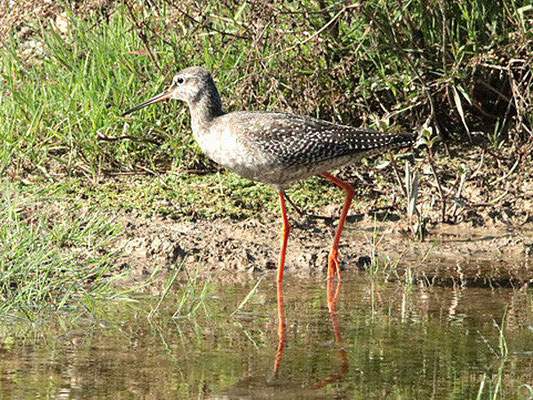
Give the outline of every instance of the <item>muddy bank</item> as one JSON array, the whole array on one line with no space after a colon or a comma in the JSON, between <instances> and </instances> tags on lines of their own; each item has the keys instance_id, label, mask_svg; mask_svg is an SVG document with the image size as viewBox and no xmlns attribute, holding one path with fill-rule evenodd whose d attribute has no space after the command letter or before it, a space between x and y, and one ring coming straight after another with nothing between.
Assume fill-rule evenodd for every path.
<instances>
[{"instance_id":1,"label":"muddy bank","mask_svg":"<svg viewBox=\"0 0 533 400\"><path fill-rule=\"evenodd\" d=\"M358 273L379 270L392 279L403 279L407 270L417 281L453 285L519 285L533 280L533 178L529 171L533 166L527 158L520 166L523 170L502 174L506 169L499 159L488 160L481 151L469 150L460 157L441 160L439 178L446 188L447 207L443 208L437 185L430 173L424 173L424 161L420 159L422 175L417 207L421 222L427 232L423 241L413 239L405 212L405 197L402 193L399 172L396 180L390 170L377 174L369 167L360 166L348 168L339 175L362 191L353 205L341 241L342 267L346 273ZM168 267L184 262L190 268L199 268L201 272L222 271L245 273L258 273L276 269L280 242L281 222L277 211L271 213L259 212L252 218L239 220L238 209L233 219L221 217L212 219L179 216L174 220L157 213L152 218L141 217L139 213L121 215L127 231L115 244L124 267L133 269L139 279L161 265ZM340 212L341 200L313 210L328 219L318 219L299 215L290 209L292 229L286 266L288 274L325 276L328 254ZM458 171L474 171L463 176ZM202 203L204 199L195 199L195 203Z\"/></svg>"},{"instance_id":2,"label":"muddy bank","mask_svg":"<svg viewBox=\"0 0 533 400\"><path fill-rule=\"evenodd\" d=\"M529 223L522 226L506 226L502 223L477 228L471 222L452 225L441 224L430 228L424 242L410 238L402 218L393 215L380 222L367 215L358 214L350 216L341 241L342 267L346 274L377 269L392 279L403 279L407 268L419 281L455 285L516 285L533 280L533 224ZM242 274L259 273L276 269L279 248L280 222L277 216L265 215L244 221L237 221L227 218L210 220L176 221L160 217L145 218L122 215L127 230L113 245L119 251L122 268L132 269L134 278L141 280L162 265L168 269L182 262L191 270L199 269L201 273L209 273L216 270ZM335 230L336 219L321 220L308 217L294 217L286 266L289 275L323 275L326 269L328 252Z\"/></svg>"}]
</instances>

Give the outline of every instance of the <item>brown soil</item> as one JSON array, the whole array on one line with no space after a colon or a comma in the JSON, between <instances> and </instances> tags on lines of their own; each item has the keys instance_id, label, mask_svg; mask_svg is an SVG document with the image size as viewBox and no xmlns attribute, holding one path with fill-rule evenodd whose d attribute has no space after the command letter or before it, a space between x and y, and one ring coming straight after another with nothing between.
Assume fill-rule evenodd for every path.
<instances>
[{"instance_id":1,"label":"brown soil","mask_svg":"<svg viewBox=\"0 0 533 400\"><path fill-rule=\"evenodd\" d=\"M341 243L342 267L346 274L373 268L377 263L393 265L384 272L392 279L404 279L404 273L409 267L417 282L458 285L510 285L533 281L533 226L514 227L501 224L480 228L468 223L441 226L430 231L424 242L411 239L402 226L400 218L395 215L388 215L387 221L376 222L369 216L356 215L349 218ZM163 264L168 270L184 261L190 272L198 267L201 273L210 273L215 270L236 273L254 273L276 269L279 248L280 222L278 217L264 215L260 218L243 221L224 219L197 221L173 221L158 217L146 218L127 215L126 232L114 245L120 252L123 267L133 269L134 275L141 280ZM325 276L328 251L336 228L330 221L299 217L294 221L290 239L286 270L288 274Z\"/></svg>"}]
</instances>

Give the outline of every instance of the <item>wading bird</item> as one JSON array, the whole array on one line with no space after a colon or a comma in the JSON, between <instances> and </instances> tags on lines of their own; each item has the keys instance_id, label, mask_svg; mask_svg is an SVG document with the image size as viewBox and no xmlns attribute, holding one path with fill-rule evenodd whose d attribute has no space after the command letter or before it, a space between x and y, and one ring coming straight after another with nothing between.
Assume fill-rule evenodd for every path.
<instances>
[{"instance_id":1,"label":"wading bird","mask_svg":"<svg viewBox=\"0 0 533 400\"><path fill-rule=\"evenodd\" d=\"M328 281L332 280L336 273L340 282L339 245L340 239L354 193L352 186L326 172L342 167L370 153L408 146L415 142L415 136L404 134L388 134L336 124L304 116L280 112L262 112L248 111L224 112L219 92L210 73L205 68L191 67L178 72L169 88L151 99L124 112L124 116L149 105L169 99L181 100L188 104L191 113L193 134L200 147L212 160L243 177L271 185L278 190L283 220L282 242L277 277L279 295L281 291L290 226L287 214L285 189L294 182L315 175L320 175L342 188L347 195L329 256L328 269Z\"/></svg>"}]
</instances>

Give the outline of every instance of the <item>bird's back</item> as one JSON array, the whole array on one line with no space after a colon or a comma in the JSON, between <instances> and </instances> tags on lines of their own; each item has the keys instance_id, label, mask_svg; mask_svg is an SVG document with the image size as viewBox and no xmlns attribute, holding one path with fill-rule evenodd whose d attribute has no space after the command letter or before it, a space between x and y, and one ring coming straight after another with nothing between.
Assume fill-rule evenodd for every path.
<instances>
[{"instance_id":1,"label":"bird's back","mask_svg":"<svg viewBox=\"0 0 533 400\"><path fill-rule=\"evenodd\" d=\"M339 125L313 118L286 113L272 112L233 112L216 117L203 138L198 138L201 146L216 161L242 175L248 178L265 182L278 186L284 186L292 182L318 173L337 168L374 151L407 146L414 141L413 135L397 134L385 134L375 131L359 129L349 126ZM225 148L225 157L210 153L209 145L221 149Z\"/></svg>"},{"instance_id":2,"label":"bird's back","mask_svg":"<svg viewBox=\"0 0 533 400\"><path fill-rule=\"evenodd\" d=\"M386 134L374 131L355 128L351 126L339 125L325 121L303 116L285 113L253 112L244 112L242 113L234 113L236 118L243 120L241 126L245 127L243 136L254 145L260 147L262 151L273 155L278 163L283 167L302 166L344 156L366 154L374 150L386 147L400 147L413 142L413 136L401 134ZM246 123L247 119L251 123Z\"/></svg>"}]
</instances>

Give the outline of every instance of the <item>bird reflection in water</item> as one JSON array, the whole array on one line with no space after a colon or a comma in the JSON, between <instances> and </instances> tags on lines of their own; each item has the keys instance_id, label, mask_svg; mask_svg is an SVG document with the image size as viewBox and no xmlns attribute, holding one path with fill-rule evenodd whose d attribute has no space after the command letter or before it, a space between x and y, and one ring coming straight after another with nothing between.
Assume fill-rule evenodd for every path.
<instances>
[{"instance_id":1,"label":"bird reflection in water","mask_svg":"<svg viewBox=\"0 0 533 400\"><path fill-rule=\"evenodd\" d=\"M337 312L341 288L341 279L335 284L333 279L327 279L327 290L328 308L333 330L336 345L338 349L341 362L339 369L329 377L316 383L311 387L314 389L320 389L328 385L341 380L346 376L349 370L349 361L342 334ZM278 311L278 347L274 365L275 376L279 375L280 368L286 341L286 319L284 307L284 295L283 291L282 280L278 279L277 289Z\"/></svg>"}]
</instances>

